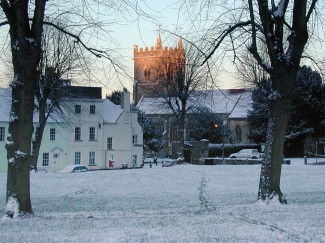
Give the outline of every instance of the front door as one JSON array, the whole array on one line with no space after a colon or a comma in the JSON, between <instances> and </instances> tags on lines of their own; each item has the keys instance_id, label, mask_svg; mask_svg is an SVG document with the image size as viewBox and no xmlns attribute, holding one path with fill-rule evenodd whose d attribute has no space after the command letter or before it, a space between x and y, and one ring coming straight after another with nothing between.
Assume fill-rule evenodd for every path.
<instances>
[{"instance_id":1,"label":"front door","mask_svg":"<svg viewBox=\"0 0 325 243\"><path fill-rule=\"evenodd\" d=\"M53 171L55 172L59 170L60 170L61 158L61 154L59 153L54 153L53 156Z\"/></svg>"}]
</instances>

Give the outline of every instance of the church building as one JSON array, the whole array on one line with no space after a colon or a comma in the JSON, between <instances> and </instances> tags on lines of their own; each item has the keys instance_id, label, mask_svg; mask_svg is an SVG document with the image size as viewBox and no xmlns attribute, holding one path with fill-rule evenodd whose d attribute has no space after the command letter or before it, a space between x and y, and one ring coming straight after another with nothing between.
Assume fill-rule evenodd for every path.
<instances>
[{"instance_id":1,"label":"church building","mask_svg":"<svg viewBox=\"0 0 325 243\"><path fill-rule=\"evenodd\" d=\"M134 77L133 100L136 105L142 97L148 98L152 98L161 96L161 92L165 83L175 71L177 65L181 63L184 67L185 57L185 51L183 47L182 40L180 37L177 47L171 47L163 46L160 34L159 32L156 41L155 46L140 48L136 44L134 47Z\"/></svg>"}]
</instances>

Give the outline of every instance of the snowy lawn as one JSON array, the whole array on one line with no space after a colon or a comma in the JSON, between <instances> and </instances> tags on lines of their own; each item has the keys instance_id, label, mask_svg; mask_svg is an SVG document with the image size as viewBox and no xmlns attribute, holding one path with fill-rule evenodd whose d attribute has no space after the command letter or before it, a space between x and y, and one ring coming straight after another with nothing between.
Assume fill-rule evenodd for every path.
<instances>
[{"instance_id":1,"label":"snowy lawn","mask_svg":"<svg viewBox=\"0 0 325 243\"><path fill-rule=\"evenodd\" d=\"M261 205L256 203L260 169L260 165L225 165L203 166L185 164L162 168L160 163L149 169L149 165L142 169L134 169L107 171L97 171L81 173L31 173L31 192L35 217L22 220L0 220L0 242L164 242L325 242L325 165L303 165L303 159L292 160L292 165L284 165L282 172L282 189L291 204L285 205ZM0 174L0 200L2 212L5 205L5 194L6 174Z\"/></svg>"}]
</instances>

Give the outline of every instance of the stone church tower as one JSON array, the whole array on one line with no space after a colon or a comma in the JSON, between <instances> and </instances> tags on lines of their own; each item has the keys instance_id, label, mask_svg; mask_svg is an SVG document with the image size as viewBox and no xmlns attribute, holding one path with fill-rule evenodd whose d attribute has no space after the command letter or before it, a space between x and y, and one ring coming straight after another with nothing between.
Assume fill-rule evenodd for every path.
<instances>
[{"instance_id":1,"label":"stone church tower","mask_svg":"<svg viewBox=\"0 0 325 243\"><path fill-rule=\"evenodd\" d=\"M165 81L166 83L166 69L170 69L171 64L180 62L185 63L185 51L182 44L182 38L179 39L178 44L176 48L164 46L162 44L160 33L158 33L155 46L140 48L136 44L134 47L134 77L133 100L136 105L141 98L142 97L157 97L161 94L163 87Z\"/></svg>"}]
</instances>

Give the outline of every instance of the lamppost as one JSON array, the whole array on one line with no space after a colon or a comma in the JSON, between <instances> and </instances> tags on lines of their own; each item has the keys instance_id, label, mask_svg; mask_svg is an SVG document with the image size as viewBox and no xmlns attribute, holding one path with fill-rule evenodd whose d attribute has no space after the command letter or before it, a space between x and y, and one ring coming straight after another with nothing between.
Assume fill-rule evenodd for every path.
<instances>
[{"instance_id":1,"label":"lamppost","mask_svg":"<svg viewBox=\"0 0 325 243\"><path fill-rule=\"evenodd\" d=\"M225 155L224 157L225 140L225 127L227 123L227 121L223 120L222 127L222 159L224 164L224 159ZM219 126L216 122L214 125L214 129L215 127L216 129L220 127Z\"/></svg>"}]
</instances>

